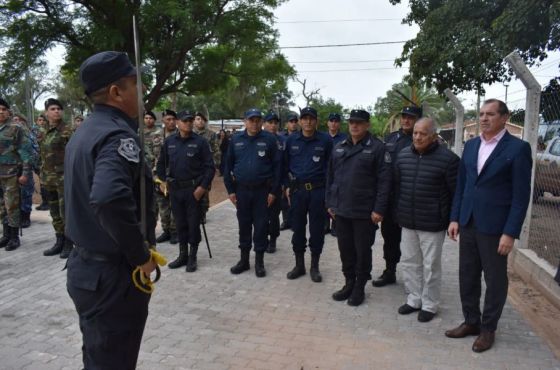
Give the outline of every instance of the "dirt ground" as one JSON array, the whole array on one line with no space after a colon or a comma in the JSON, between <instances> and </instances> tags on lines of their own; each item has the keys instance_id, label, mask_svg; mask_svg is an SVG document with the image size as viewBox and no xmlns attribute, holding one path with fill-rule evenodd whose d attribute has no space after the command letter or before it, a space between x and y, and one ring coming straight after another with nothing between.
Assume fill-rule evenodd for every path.
<instances>
[{"instance_id":1,"label":"dirt ground","mask_svg":"<svg viewBox=\"0 0 560 370\"><path fill-rule=\"evenodd\" d=\"M223 177L219 177L217 173L213 180L212 184L212 188L210 194L210 206L212 206L224 200L228 199L227 191L226 190L223 181Z\"/></svg>"}]
</instances>

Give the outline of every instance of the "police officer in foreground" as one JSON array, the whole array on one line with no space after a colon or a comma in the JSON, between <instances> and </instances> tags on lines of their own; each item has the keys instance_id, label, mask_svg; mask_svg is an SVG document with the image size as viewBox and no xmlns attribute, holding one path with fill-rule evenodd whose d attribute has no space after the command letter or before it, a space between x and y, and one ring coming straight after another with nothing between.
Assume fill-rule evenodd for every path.
<instances>
[{"instance_id":1,"label":"police officer in foreground","mask_svg":"<svg viewBox=\"0 0 560 370\"><path fill-rule=\"evenodd\" d=\"M352 110L349 119L349 137L335 146L330 162L327 183L327 191L326 202L329 213L337 222L337 239L345 282L343 288L332 295L333 299L337 301L347 300L347 305L358 306L364 301L364 287L371 278L372 260L372 246L375 240L375 234L386 210L391 183L390 168L390 158L385 156L384 144L369 133L370 117L369 113L363 110Z\"/></svg>"},{"instance_id":2,"label":"police officer in foreground","mask_svg":"<svg viewBox=\"0 0 560 370\"><path fill-rule=\"evenodd\" d=\"M325 191L327 167L332 149L332 140L326 133L317 131L317 112L314 108L306 107L300 111L300 121L301 131L289 136L286 142L284 160L284 183L288 185L287 194L291 203L292 248L295 254L295 267L287 274L287 278L292 280L306 274L304 256L307 245L306 230L307 221L309 217L309 247L311 251L311 258L310 275L313 282L321 282L322 278L319 268L319 261L324 243L324 228L326 215L325 200Z\"/></svg>"},{"instance_id":3,"label":"police officer in foreground","mask_svg":"<svg viewBox=\"0 0 560 370\"><path fill-rule=\"evenodd\" d=\"M388 209L381 225L381 232L384 240L383 253L386 264L386 268L378 278L372 282L373 286L378 287L396 283L396 268L401 256L400 244L401 240L401 228L397 222L396 217L396 206L395 193L393 190L390 195ZM402 149L411 145L413 140L412 135L415 122L422 116L422 108L415 106L404 106L400 114L400 129L389 134L385 139L385 144L386 150L391 159L391 163L395 163L398 154Z\"/></svg>"},{"instance_id":4,"label":"police officer in foreground","mask_svg":"<svg viewBox=\"0 0 560 370\"><path fill-rule=\"evenodd\" d=\"M201 240L200 226L202 213L201 200L209 188L215 173L215 168L208 142L202 137L193 132L193 124L194 116L191 112L183 111L178 114L179 120L177 133L168 137L165 141L157 165L157 177L163 181L162 186L169 192L171 206L175 220L179 242L179 255L176 260L169 264L169 268L178 268L186 265L186 272L194 272L197 268L197 256L198 246Z\"/></svg>"},{"instance_id":5,"label":"police officer in foreground","mask_svg":"<svg viewBox=\"0 0 560 370\"><path fill-rule=\"evenodd\" d=\"M267 274L264 265L264 253L267 248L268 214L268 208L272 206L276 199L276 195L280 187L280 171L277 140L270 132L262 131L262 114L260 110L252 108L245 112L244 118L245 130L238 134L234 135L228 148L224 178L224 182L230 201L237 207L237 216L239 227L239 239L240 261L230 269L232 274L239 274L250 269L249 257L252 246L254 245L255 255L255 273L257 277L263 277Z\"/></svg>"},{"instance_id":6,"label":"police officer in foreground","mask_svg":"<svg viewBox=\"0 0 560 370\"><path fill-rule=\"evenodd\" d=\"M293 134L299 131L299 126L298 124L299 118L298 114L294 112L290 112L287 117L287 122L285 130L281 134L285 141L289 135ZM283 191L281 204L282 208L282 222L280 226L280 230L285 230L291 228L290 221L290 205L288 200Z\"/></svg>"},{"instance_id":7,"label":"police officer in foreground","mask_svg":"<svg viewBox=\"0 0 560 370\"><path fill-rule=\"evenodd\" d=\"M83 339L83 360L85 369L135 369L142 336L148 313L149 295L136 288L130 276L137 265L147 276L157 267L148 246L154 244L155 216L153 197L154 192L152 174L145 165L147 239L142 236L140 198L141 148L138 136L138 124L133 118L137 116L138 106L136 70L131 64L126 53L107 51L93 55L81 65L79 76L86 93L94 105L93 112L71 138L66 148L65 167L66 233L77 244L67 262L67 288L78 312Z\"/></svg>"}]
</instances>

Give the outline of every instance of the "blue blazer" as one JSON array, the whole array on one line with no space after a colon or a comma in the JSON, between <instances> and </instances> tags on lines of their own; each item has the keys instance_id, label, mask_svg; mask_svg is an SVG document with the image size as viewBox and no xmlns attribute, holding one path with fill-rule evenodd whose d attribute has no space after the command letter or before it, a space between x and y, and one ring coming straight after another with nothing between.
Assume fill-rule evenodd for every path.
<instances>
[{"instance_id":1,"label":"blue blazer","mask_svg":"<svg viewBox=\"0 0 560 370\"><path fill-rule=\"evenodd\" d=\"M506 132L487 160L479 175L477 171L478 152L482 141L479 136L466 142L460 164L455 195L450 220L458 222L460 226L465 226L472 217L477 231L484 234L497 235L506 234L515 238L519 238L530 197L530 188L532 168L532 157L530 145Z\"/></svg>"}]
</instances>

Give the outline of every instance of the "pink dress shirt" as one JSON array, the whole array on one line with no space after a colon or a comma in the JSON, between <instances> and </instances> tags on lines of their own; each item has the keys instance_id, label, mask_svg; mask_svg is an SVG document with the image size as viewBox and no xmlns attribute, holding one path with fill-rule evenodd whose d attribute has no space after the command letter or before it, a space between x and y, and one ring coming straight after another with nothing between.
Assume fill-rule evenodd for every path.
<instances>
[{"instance_id":1,"label":"pink dress shirt","mask_svg":"<svg viewBox=\"0 0 560 370\"><path fill-rule=\"evenodd\" d=\"M479 175L485 163L499 142L505 134L506 130L505 128L496 135L488 141L486 141L481 133L480 137L481 141L480 147L478 152L478 156L477 169Z\"/></svg>"}]
</instances>

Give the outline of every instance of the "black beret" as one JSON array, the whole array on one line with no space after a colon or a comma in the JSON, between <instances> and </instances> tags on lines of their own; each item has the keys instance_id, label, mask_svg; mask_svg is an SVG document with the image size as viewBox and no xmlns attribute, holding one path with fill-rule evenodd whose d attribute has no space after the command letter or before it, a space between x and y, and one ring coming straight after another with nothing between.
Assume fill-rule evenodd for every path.
<instances>
[{"instance_id":1,"label":"black beret","mask_svg":"<svg viewBox=\"0 0 560 370\"><path fill-rule=\"evenodd\" d=\"M175 111L168 109L167 109L163 111L163 116L171 115L172 116L177 119L177 113Z\"/></svg>"},{"instance_id":2,"label":"black beret","mask_svg":"<svg viewBox=\"0 0 560 370\"><path fill-rule=\"evenodd\" d=\"M408 115L413 116L418 118L422 116L422 109L421 107L413 106L404 106L400 114L403 115Z\"/></svg>"},{"instance_id":3,"label":"black beret","mask_svg":"<svg viewBox=\"0 0 560 370\"><path fill-rule=\"evenodd\" d=\"M137 71L130 61L127 54L123 52L111 51L104 51L90 57L83 62L80 68L79 73L80 79L86 94L88 95L124 77L136 75Z\"/></svg>"},{"instance_id":4,"label":"black beret","mask_svg":"<svg viewBox=\"0 0 560 370\"><path fill-rule=\"evenodd\" d=\"M5 109L10 109L10 105L9 104L5 99L1 98L0 99L0 106L3 106L7 108Z\"/></svg>"},{"instance_id":5,"label":"black beret","mask_svg":"<svg viewBox=\"0 0 560 370\"><path fill-rule=\"evenodd\" d=\"M348 120L349 121L365 121L369 122L370 118L370 114L367 111L363 110L353 110L350 112L350 116Z\"/></svg>"},{"instance_id":6,"label":"black beret","mask_svg":"<svg viewBox=\"0 0 560 370\"><path fill-rule=\"evenodd\" d=\"M152 117L155 121L156 119L156 115L151 111L145 111L144 116L148 115Z\"/></svg>"},{"instance_id":7,"label":"black beret","mask_svg":"<svg viewBox=\"0 0 560 370\"><path fill-rule=\"evenodd\" d=\"M201 112L197 112L193 115L196 117L197 116L201 117L204 121L208 121L207 117L202 113Z\"/></svg>"},{"instance_id":8,"label":"black beret","mask_svg":"<svg viewBox=\"0 0 560 370\"><path fill-rule=\"evenodd\" d=\"M60 109L64 109L63 105L62 104L59 100L52 98L50 98L46 100L44 104L45 106L45 110L47 110L50 106L54 105L59 107Z\"/></svg>"},{"instance_id":9,"label":"black beret","mask_svg":"<svg viewBox=\"0 0 560 370\"><path fill-rule=\"evenodd\" d=\"M306 115L309 115L313 117L313 118L317 118L318 115L316 109L315 109L311 107L304 107L300 112L300 117L302 117Z\"/></svg>"}]
</instances>

